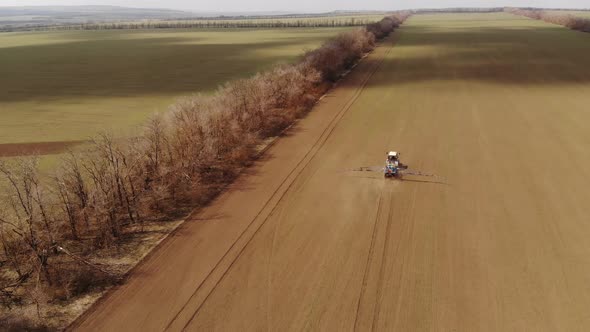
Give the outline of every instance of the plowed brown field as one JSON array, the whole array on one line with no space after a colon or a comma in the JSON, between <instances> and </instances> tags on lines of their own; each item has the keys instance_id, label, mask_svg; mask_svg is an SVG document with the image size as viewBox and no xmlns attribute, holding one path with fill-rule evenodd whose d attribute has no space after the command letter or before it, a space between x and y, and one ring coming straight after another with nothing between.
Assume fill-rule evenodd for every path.
<instances>
[{"instance_id":1,"label":"plowed brown field","mask_svg":"<svg viewBox=\"0 0 590 332\"><path fill-rule=\"evenodd\" d=\"M208 208L191 218L136 269L126 284L116 289L73 326L81 331L265 331L309 330L326 331L374 330L389 331L570 331L590 329L590 185L590 35L506 14L428 15L412 17L407 24L366 59L302 121L268 150L264 157ZM348 171L358 166L380 165L389 149L401 150L404 161L415 169L439 174L442 178L408 177L401 181L384 179L381 173Z\"/></svg>"}]
</instances>

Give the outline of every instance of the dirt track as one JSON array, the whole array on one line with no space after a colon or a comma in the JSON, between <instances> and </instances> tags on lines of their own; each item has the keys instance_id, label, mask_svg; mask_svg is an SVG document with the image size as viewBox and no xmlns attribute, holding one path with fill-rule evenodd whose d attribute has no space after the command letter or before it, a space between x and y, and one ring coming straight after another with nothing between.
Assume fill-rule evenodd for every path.
<instances>
[{"instance_id":1,"label":"dirt track","mask_svg":"<svg viewBox=\"0 0 590 332\"><path fill-rule=\"evenodd\" d=\"M589 220L590 140L590 65L590 35L500 14L502 22L464 19L469 16L415 16L396 36L400 41L393 49L391 40L381 46L286 136L278 141L256 165L211 206L185 224L136 270L130 280L96 306L76 327L79 331L248 330L414 331L419 330L461 331L586 330L590 329L590 224ZM346 171L359 166L381 165L388 149L397 149L412 168L442 175L444 179L409 177L403 181L387 181L380 173Z\"/></svg>"}]
</instances>

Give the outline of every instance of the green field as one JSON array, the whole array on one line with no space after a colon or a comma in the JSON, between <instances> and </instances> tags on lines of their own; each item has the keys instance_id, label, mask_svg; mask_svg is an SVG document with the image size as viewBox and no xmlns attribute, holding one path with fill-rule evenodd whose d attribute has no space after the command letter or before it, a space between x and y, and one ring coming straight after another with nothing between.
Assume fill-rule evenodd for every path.
<instances>
[{"instance_id":1,"label":"green field","mask_svg":"<svg viewBox=\"0 0 590 332\"><path fill-rule=\"evenodd\" d=\"M249 76L275 64L292 61L305 50L313 48L347 28L316 28L312 29L210 30L160 30L68 31L0 34L0 128L0 143L53 142L83 140L103 129L123 133L140 124L152 113L165 110L177 97L198 92L209 92L228 80Z\"/></svg>"},{"instance_id":2,"label":"green field","mask_svg":"<svg viewBox=\"0 0 590 332\"><path fill-rule=\"evenodd\" d=\"M578 12L574 12L571 14L579 17L590 18L590 11L576 11Z\"/></svg>"},{"instance_id":3,"label":"green field","mask_svg":"<svg viewBox=\"0 0 590 332\"><path fill-rule=\"evenodd\" d=\"M567 11L551 10L547 12L559 14L567 14L572 15L577 17L590 18L590 11Z\"/></svg>"}]
</instances>

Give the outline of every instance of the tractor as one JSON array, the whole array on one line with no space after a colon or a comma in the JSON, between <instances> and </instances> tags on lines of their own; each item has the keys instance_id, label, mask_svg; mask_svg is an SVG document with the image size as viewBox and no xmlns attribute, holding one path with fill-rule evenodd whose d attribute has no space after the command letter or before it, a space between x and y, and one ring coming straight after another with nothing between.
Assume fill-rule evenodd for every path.
<instances>
[{"instance_id":1,"label":"tractor","mask_svg":"<svg viewBox=\"0 0 590 332\"><path fill-rule=\"evenodd\" d=\"M387 155L387 157L384 169L384 175L386 178L390 177L401 178L402 174L401 174L400 170L404 170L408 168L407 165L402 164L399 160L400 153L394 151L390 151Z\"/></svg>"}]
</instances>

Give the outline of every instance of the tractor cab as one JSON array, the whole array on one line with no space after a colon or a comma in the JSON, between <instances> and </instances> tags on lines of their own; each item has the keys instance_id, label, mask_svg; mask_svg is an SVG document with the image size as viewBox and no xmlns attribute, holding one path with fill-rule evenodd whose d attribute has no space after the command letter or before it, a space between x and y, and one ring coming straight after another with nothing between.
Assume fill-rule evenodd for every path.
<instances>
[{"instance_id":1,"label":"tractor cab","mask_svg":"<svg viewBox=\"0 0 590 332\"><path fill-rule=\"evenodd\" d=\"M394 151L390 151L387 156L387 161L390 162L398 162L399 158L399 153Z\"/></svg>"},{"instance_id":2,"label":"tractor cab","mask_svg":"<svg viewBox=\"0 0 590 332\"><path fill-rule=\"evenodd\" d=\"M390 151L387 155L386 164L384 169L384 173L385 177L396 176L398 176L398 172L400 164L399 159L399 153L394 151Z\"/></svg>"}]
</instances>

